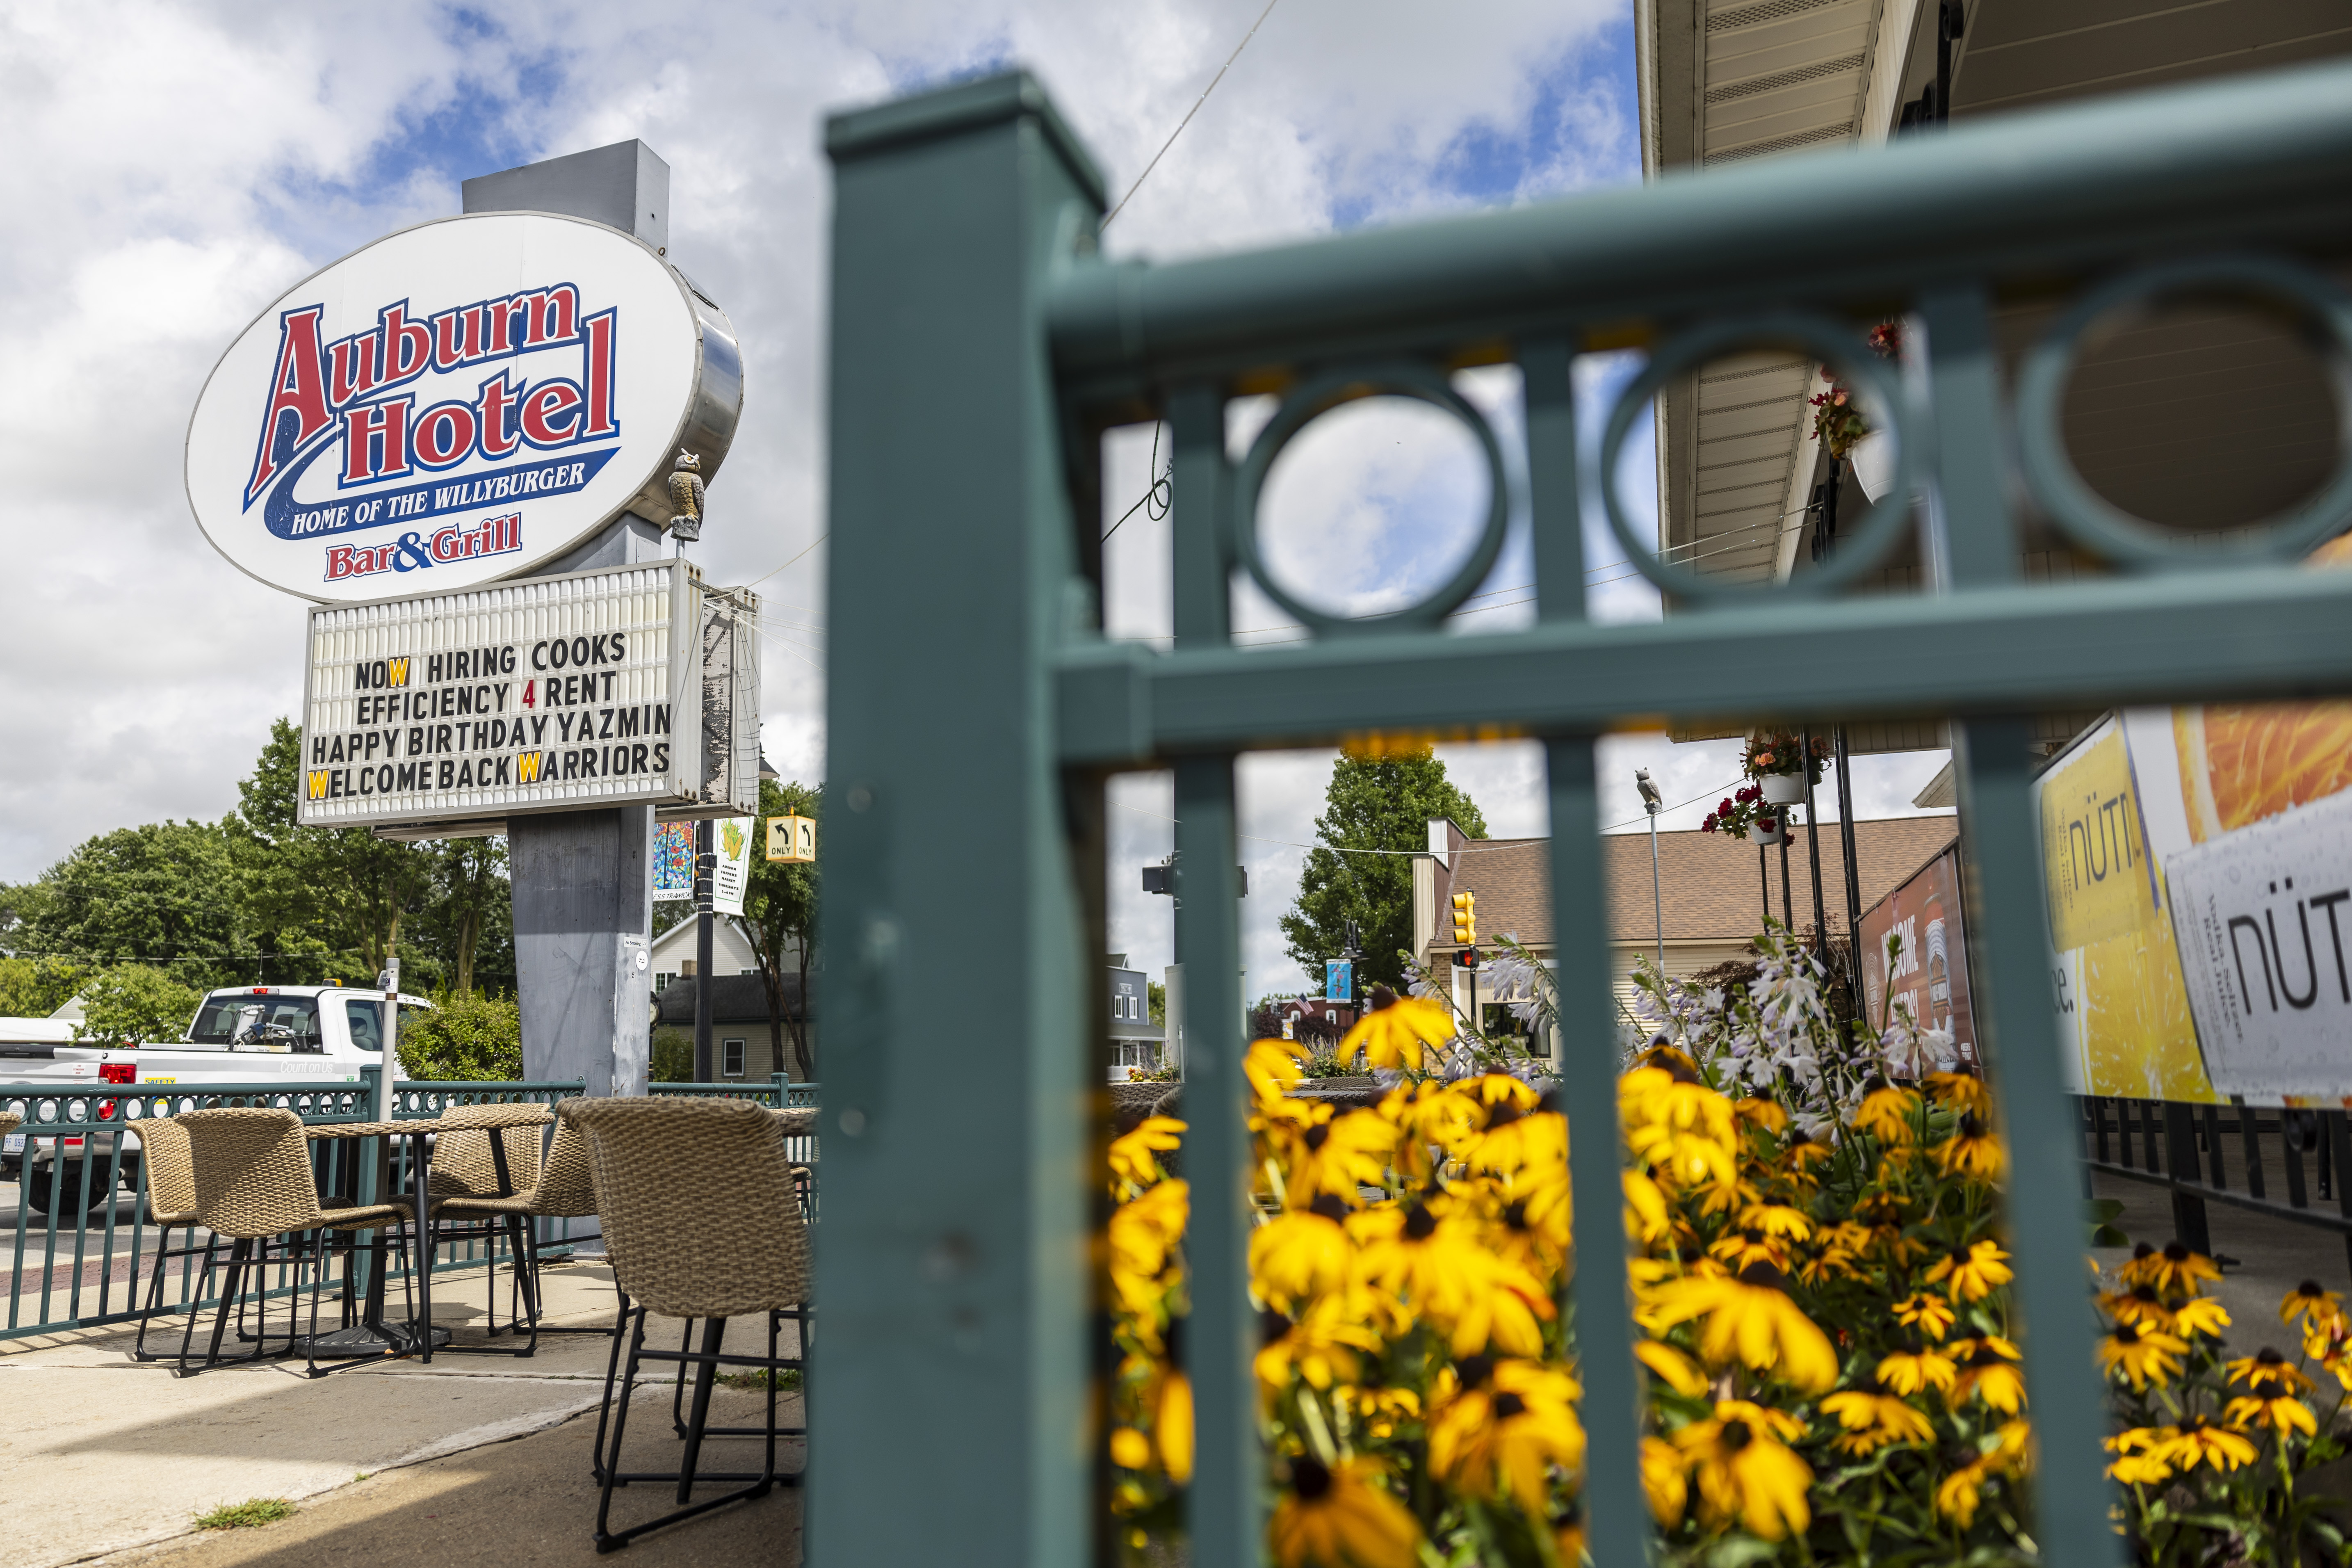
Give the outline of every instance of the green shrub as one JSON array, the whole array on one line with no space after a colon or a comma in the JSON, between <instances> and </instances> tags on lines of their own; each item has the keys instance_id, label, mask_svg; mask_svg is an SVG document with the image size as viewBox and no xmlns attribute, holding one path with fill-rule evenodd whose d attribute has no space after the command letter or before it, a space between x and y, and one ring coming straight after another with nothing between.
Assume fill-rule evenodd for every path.
<instances>
[{"instance_id":1,"label":"green shrub","mask_svg":"<svg viewBox=\"0 0 2352 1568\"><path fill-rule=\"evenodd\" d=\"M694 1051L692 1034L685 1030L671 1028L657 1031L652 1036L648 1079L653 1082L693 1082Z\"/></svg>"},{"instance_id":2,"label":"green shrub","mask_svg":"<svg viewBox=\"0 0 2352 1568\"><path fill-rule=\"evenodd\" d=\"M519 1005L512 996L478 993L469 996L440 995L431 1012L413 1013L404 1006L397 1048L402 1066L410 1078L426 1081L512 1081L523 1078Z\"/></svg>"}]
</instances>

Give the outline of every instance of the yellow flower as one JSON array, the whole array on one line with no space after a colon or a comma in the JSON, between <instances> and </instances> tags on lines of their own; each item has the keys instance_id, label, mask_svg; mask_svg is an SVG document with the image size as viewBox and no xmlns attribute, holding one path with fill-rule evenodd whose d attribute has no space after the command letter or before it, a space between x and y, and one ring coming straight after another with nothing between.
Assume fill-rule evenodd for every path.
<instances>
[{"instance_id":1,"label":"yellow flower","mask_svg":"<svg viewBox=\"0 0 2352 1568\"><path fill-rule=\"evenodd\" d=\"M1318 1391L1328 1390L1335 1383L1353 1381L1358 1371L1358 1352L1378 1352L1382 1339L1367 1322L1370 1309L1344 1292L1321 1298L1295 1321L1286 1314L1269 1308L1260 1311L1261 1348L1253 1363L1255 1374L1264 1391L1276 1394L1299 1377Z\"/></svg>"},{"instance_id":2,"label":"yellow flower","mask_svg":"<svg viewBox=\"0 0 2352 1568\"><path fill-rule=\"evenodd\" d=\"M1413 1568L1422 1531L1412 1516L1384 1487L1385 1470L1375 1460L1359 1456L1329 1468L1309 1456L1298 1455L1290 1459L1290 1480L1268 1523L1268 1542L1281 1568Z\"/></svg>"},{"instance_id":3,"label":"yellow flower","mask_svg":"<svg viewBox=\"0 0 2352 1568\"><path fill-rule=\"evenodd\" d=\"M1412 1184L1424 1184L1432 1174L1430 1149L1433 1146L1452 1154L1471 1138L1481 1118L1475 1102L1451 1086L1435 1082L1407 1082L1390 1091L1371 1109L1400 1130L1395 1159L1400 1174Z\"/></svg>"},{"instance_id":4,"label":"yellow flower","mask_svg":"<svg viewBox=\"0 0 2352 1568\"><path fill-rule=\"evenodd\" d=\"M1932 1441L1933 1429L1924 1415L1902 1400L1885 1394L1874 1383L1833 1393L1821 1402L1824 1412L1836 1417L1845 1431L1836 1444L1843 1452L1864 1457L1879 1448L1893 1445L1913 1446Z\"/></svg>"},{"instance_id":5,"label":"yellow flower","mask_svg":"<svg viewBox=\"0 0 2352 1568\"><path fill-rule=\"evenodd\" d=\"M2132 1323L2118 1323L2114 1333L2099 1342L2099 1354L2103 1367L2128 1377L2136 1390L2144 1390L2151 1380L2160 1388L2180 1371L2180 1357L2186 1354L2189 1347L2178 1337Z\"/></svg>"},{"instance_id":6,"label":"yellow flower","mask_svg":"<svg viewBox=\"0 0 2352 1568\"><path fill-rule=\"evenodd\" d=\"M1371 1067L1418 1070L1423 1066L1425 1048L1452 1039L1455 1032L1451 1008L1440 1000L1396 996L1385 985L1372 988L1374 1010L1366 1014L1343 1037L1336 1052L1340 1061L1350 1061L1360 1048Z\"/></svg>"},{"instance_id":7,"label":"yellow flower","mask_svg":"<svg viewBox=\"0 0 2352 1568\"><path fill-rule=\"evenodd\" d=\"M2316 1386L2309 1376L2284 1360L2282 1353L2265 1346L2253 1356L2234 1359L2227 1363L2225 1368L2230 1381L2256 1387L2263 1382L2276 1383L2289 1392L2306 1392Z\"/></svg>"},{"instance_id":8,"label":"yellow flower","mask_svg":"<svg viewBox=\"0 0 2352 1568\"><path fill-rule=\"evenodd\" d=\"M1783 1152L1785 1173L1808 1188L1818 1184L1818 1175L1811 1167L1827 1163L1834 1158L1835 1151L1830 1144L1813 1140L1800 1128L1791 1133Z\"/></svg>"},{"instance_id":9,"label":"yellow flower","mask_svg":"<svg viewBox=\"0 0 2352 1568\"><path fill-rule=\"evenodd\" d=\"M2283 1323L2292 1324L2300 1320L2312 1326L2319 1326L2339 1315L2341 1310L2341 1301L2338 1294L2325 1289L2315 1280L2305 1279L2281 1300L2280 1319Z\"/></svg>"},{"instance_id":10,"label":"yellow flower","mask_svg":"<svg viewBox=\"0 0 2352 1568\"><path fill-rule=\"evenodd\" d=\"M1712 1364L1720 1364L1735 1353L1741 1362L1759 1372L1777 1367L1784 1380L1807 1392L1825 1392L1836 1382L1837 1356L1827 1337L1783 1291L1781 1276L1768 1265L1751 1264L1737 1277L1690 1277L1664 1283L1637 1315L1653 1332L1704 1317L1699 1352Z\"/></svg>"},{"instance_id":11,"label":"yellow flower","mask_svg":"<svg viewBox=\"0 0 2352 1568\"><path fill-rule=\"evenodd\" d=\"M1928 1093L1937 1103L1989 1121L1990 1110L1989 1089L1983 1079L1966 1073L1935 1073L1924 1080Z\"/></svg>"},{"instance_id":12,"label":"yellow flower","mask_svg":"<svg viewBox=\"0 0 2352 1568\"><path fill-rule=\"evenodd\" d=\"M1348 1227L1362 1245L1360 1266L1364 1279L1402 1298L1447 1333L1450 1352L1457 1358L1494 1347L1531 1358L1542 1354L1541 1322L1556 1314L1550 1295L1532 1274L1487 1250L1467 1223L1436 1215L1423 1204L1405 1209L1380 1208L1350 1215Z\"/></svg>"},{"instance_id":13,"label":"yellow flower","mask_svg":"<svg viewBox=\"0 0 2352 1568\"><path fill-rule=\"evenodd\" d=\"M1944 1297L1921 1292L1895 1303L1893 1310L1899 1323L1916 1329L1930 1340L1940 1342L1956 1319L1954 1309Z\"/></svg>"},{"instance_id":14,"label":"yellow flower","mask_svg":"<svg viewBox=\"0 0 2352 1568\"><path fill-rule=\"evenodd\" d=\"M1347 1211L1339 1199L1325 1194L1307 1209L1294 1211L1273 1218L1251 1233L1247 1264L1258 1297L1285 1309L1336 1289L1346 1277L1355 1251L1339 1220Z\"/></svg>"},{"instance_id":15,"label":"yellow flower","mask_svg":"<svg viewBox=\"0 0 2352 1568\"><path fill-rule=\"evenodd\" d=\"M1187 1486L1192 1473L1194 1455L1194 1406L1189 1377L1180 1367L1170 1372L1162 1381L1154 1420L1160 1458L1168 1477L1176 1486Z\"/></svg>"},{"instance_id":16,"label":"yellow flower","mask_svg":"<svg viewBox=\"0 0 2352 1568\"><path fill-rule=\"evenodd\" d=\"M1643 1488L1654 1518L1664 1527L1670 1528L1679 1524L1687 1502L1687 1467L1679 1449L1663 1438L1647 1435L1641 1439L1640 1463Z\"/></svg>"},{"instance_id":17,"label":"yellow flower","mask_svg":"<svg viewBox=\"0 0 2352 1568\"><path fill-rule=\"evenodd\" d=\"M1428 1432L1431 1469L1458 1490L1486 1498L1507 1489L1530 1519L1543 1519L1552 1468L1573 1473L1580 1468L1586 1438L1573 1409L1580 1391L1573 1377L1559 1370L1528 1361L1494 1361L1475 1354L1458 1363L1458 1375L1442 1375Z\"/></svg>"},{"instance_id":18,"label":"yellow flower","mask_svg":"<svg viewBox=\"0 0 2352 1568\"><path fill-rule=\"evenodd\" d=\"M1953 1388L1958 1372L1954 1361L1935 1349L1897 1350L1882 1359L1874 1370L1875 1379L1898 1394L1909 1396L1929 1386L1948 1392Z\"/></svg>"},{"instance_id":19,"label":"yellow flower","mask_svg":"<svg viewBox=\"0 0 2352 1568\"><path fill-rule=\"evenodd\" d=\"M1696 1365L1678 1351L1658 1341L1642 1339L1633 1347L1634 1354L1652 1373L1679 1394L1695 1398L1706 1394L1709 1381Z\"/></svg>"},{"instance_id":20,"label":"yellow flower","mask_svg":"<svg viewBox=\"0 0 2352 1568\"><path fill-rule=\"evenodd\" d=\"M1914 1119L1922 1103L1921 1096L1912 1090L1881 1083L1865 1095L1853 1118L1853 1125L1890 1145L1911 1142L1915 1136Z\"/></svg>"},{"instance_id":21,"label":"yellow flower","mask_svg":"<svg viewBox=\"0 0 2352 1568\"><path fill-rule=\"evenodd\" d=\"M2316 1436L2315 1417L2297 1394L2314 1387L2311 1378L2285 1362L2277 1351L2265 1347L2256 1356L2234 1360L2228 1363L2230 1381L2246 1386L2246 1394L2231 1400L2223 1413L2230 1425L2242 1428L2258 1425L2270 1426L2283 1438L2291 1431L2300 1431L2306 1436Z\"/></svg>"},{"instance_id":22,"label":"yellow flower","mask_svg":"<svg viewBox=\"0 0 2352 1568\"><path fill-rule=\"evenodd\" d=\"M2231 1321L2231 1316L2218 1300L2209 1297L2195 1297L2181 1304L2173 1314L2174 1331L2218 1339Z\"/></svg>"},{"instance_id":23,"label":"yellow flower","mask_svg":"<svg viewBox=\"0 0 2352 1568\"><path fill-rule=\"evenodd\" d=\"M1708 1255L1723 1262L1728 1269L1736 1272L1752 1264L1760 1264L1784 1272L1791 1264L1787 1245L1758 1230L1741 1227L1727 1231L1707 1247Z\"/></svg>"},{"instance_id":24,"label":"yellow flower","mask_svg":"<svg viewBox=\"0 0 2352 1568\"><path fill-rule=\"evenodd\" d=\"M1114 1210L1108 1225L1108 1270L1115 1296L1131 1314L1152 1317L1167 1287L1161 1277L1184 1230L1189 1210L1189 1185L1181 1180L1169 1180L1146 1189L1139 1196Z\"/></svg>"},{"instance_id":25,"label":"yellow flower","mask_svg":"<svg viewBox=\"0 0 2352 1568\"><path fill-rule=\"evenodd\" d=\"M1754 1230L1767 1236L1799 1243L1804 1242L1812 1233L1812 1224L1800 1210L1784 1205L1753 1204L1742 1210L1737 1221L1741 1227Z\"/></svg>"},{"instance_id":26,"label":"yellow flower","mask_svg":"<svg viewBox=\"0 0 2352 1568\"><path fill-rule=\"evenodd\" d=\"M1619 1083L1620 1110L1627 1146L1638 1163L1652 1169L1675 1185L1690 1187L1708 1181L1721 1187L1737 1183L1735 1113L1730 1100L1702 1084L1679 1061L1675 1068L1645 1067L1624 1075Z\"/></svg>"},{"instance_id":27,"label":"yellow flower","mask_svg":"<svg viewBox=\"0 0 2352 1568\"><path fill-rule=\"evenodd\" d=\"M1108 1148L1108 1162L1113 1176L1138 1186L1149 1186L1163 1179L1164 1174L1156 1159L1157 1153L1179 1148L1187 1124L1180 1120L1160 1116L1148 1117L1132 1131L1114 1140Z\"/></svg>"},{"instance_id":28,"label":"yellow flower","mask_svg":"<svg viewBox=\"0 0 2352 1568\"><path fill-rule=\"evenodd\" d=\"M2174 1240L2159 1251L2147 1243L2138 1244L2133 1259L2119 1269L2119 1276L2126 1285L2148 1284L2163 1294L2195 1295L2200 1289L2199 1280L2220 1280L2221 1271L2211 1259L2190 1250L2184 1244Z\"/></svg>"},{"instance_id":29,"label":"yellow flower","mask_svg":"<svg viewBox=\"0 0 2352 1568\"><path fill-rule=\"evenodd\" d=\"M1351 1201L1356 1198L1360 1187L1381 1185L1397 1140L1396 1125L1370 1111L1358 1110L1306 1129L1296 1139L1289 1161L1286 1203L1301 1207L1323 1192Z\"/></svg>"},{"instance_id":30,"label":"yellow flower","mask_svg":"<svg viewBox=\"0 0 2352 1568\"><path fill-rule=\"evenodd\" d=\"M2177 1427L2165 1429L2164 1438L2156 1453L2183 1474L2201 1464L2218 1471L2231 1470L2253 1462L2258 1455L2253 1444L2239 1433L2213 1425L2203 1415L2195 1415Z\"/></svg>"},{"instance_id":31,"label":"yellow flower","mask_svg":"<svg viewBox=\"0 0 2352 1568\"><path fill-rule=\"evenodd\" d=\"M1357 1418L1366 1432L1378 1439L1394 1436L1400 1423L1417 1420L1423 1412L1419 1395L1410 1389L1382 1387L1345 1391L1351 1403Z\"/></svg>"},{"instance_id":32,"label":"yellow flower","mask_svg":"<svg viewBox=\"0 0 2352 1568\"><path fill-rule=\"evenodd\" d=\"M2024 1384L2014 1363L2021 1358L2016 1345L1999 1336L1986 1335L1977 1339L1957 1342L1953 1348L1956 1354L1963 1357L1951 1395L1955 1400L1973 1395L1989 1405L2006 1414L2015 1415L2024 1400Z\"/></svg>"},{"instance_id":33,"label":"yellow flower","mask_svg":"<svg viewBox=\"0 0 2352 1568\"><path fill-rule=\"evenodd\" d=\"M2169 1429L2140 1426L2105 1439L2105 1447L2120 1457L2107 1468L2109 1477L2130 1486L2159 1484L2171 1479L2174 1470L2159 1455L2159 1451L2168 1441Z\"/></svg>"},{"instance_id":34,"label":"yellow flower","mask_svg":"<svg viewBox=\"0 0 2352 1568\"><path fill-rule=\"evenodd\" d=\"M1626 1201L1626 1227L1646 1247L1670 1241L1675 1232L1665 1193L1652 1177L1640 1171L1629 1170L1622 1173L1622 1183Z\"/></svg>"},{"instance_id":35,"label":"yellow flower","mask_svg":"<svg viewBox=\"0 0 2352 1568\"><path fill-rule=\"evenodd\" d=\"M1695 1469L1704 1513L1713 1521L1738 1521L1752 1535L1776 1542L1793 1531L1801 1535L1811 1521L1806 1495L1813 1479L1811 1468L1786 1444L1802 1435L1802 1424L1787 1414L1741 1400L1718 1401L1711 1416L1686 1426L1674 1435L1673 1442Z\"/></svg>"},{"instance_id":36,"label":"yellow flower","mask_svg":"<svg viewBox=\"0 0 2352 1568\"><path fill-rule=\"evenodd\" d=\"M1498 1074L1484 1076L1468 1086L1485 1108L1484 1126L1466 1142L1463 1155L1470 1169L1511 1176L1523 1171L1564 1172L1567 1151L1566 1119L1517 1079Z\"/></svg>"},{"instance_id":37,"label":"yellow flower","mask_svg":"<svg viewBox=\"0 0 2352 1568\"><path fill-rule=\"evenodd\" d=\"M1927 1269L1924 1279L1930 1284L1949 1280L1948 1290L1955 1301L1978 1301L2015 1277L2006 1262L2009 1254L1988 1238L1951 1251Z\"/></svg>"},{"instance_id":38,"label":"yellow flower","mask_svg":"<svg viewBox=\"0 0 2352 1568\"><path fill-rule=\"evenodd\" d=\"M1152 1451L1150 1441L1145 1434L1132 1427L1120 1427L1110 1435L1110 1454L1115 1463L1124 1468L1140 1471L1151 1464Z\"/></svg>"},{"instance_id":39,"label":"yellow flower","mask_svg":"<svg viewBox=\"0 0 2352 1568\"><path fill-rule=\"evenodd\" d=\"M1971 1525L1981 1500L1983 1485L1993 1476L1992 1468L1980 1459L1956 1468L1937 1484L1935 1493L1935 1510L1964 1531Z\"/></svg>"},{"instance_id":40,"label":"yellow flower","mask_svg":"<svg viewBox=\"0 0 2352 1568\"><path fill-rule=\"evenodd\" d=\"M1265 1039L1254 1042L1246 1051L1244 1065L1244 1076L1260 1102L1280 1102L1287 1088L1303 1078L1302 1061L1308 1058L1310 1048L1297 1042ZM1304 1109L1313 1102L1298 1101L1292 1103Z\"/></svg>"},{"instance_id":41,"label":"yellow flower","mask_svg":"<svg viewBox=\"0 0 2352 1568\"><path fill-rule=\"evenodd\" d=\"M1777 1100L1751 1097L1738 1100L1734 1108L1741 1124L1776 1135L1785 1131L1790 1121L1789 1112Z\"/></svg>"},{"instance_id":42,"label":"yellow flower","mask_svg":"<svg viewBox=\"0 0 2352 1568\"><path fill-rule=\"evenodd\" d=\"M1934 1152L1939 1168L1947 1175L1990 1182L1999 1175L2005 1157L2000 1142L1973 1112L1962 1114L1955 1135L1936 1146Z\"/></svg>"}]
</instances>

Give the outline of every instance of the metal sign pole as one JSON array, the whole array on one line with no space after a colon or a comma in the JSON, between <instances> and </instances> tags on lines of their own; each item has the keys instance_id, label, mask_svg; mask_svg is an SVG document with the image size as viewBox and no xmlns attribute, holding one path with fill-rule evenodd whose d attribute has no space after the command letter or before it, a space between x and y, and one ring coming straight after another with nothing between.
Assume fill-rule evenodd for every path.
<instances>
[{"instance_id":1,"label":"metal sign pole","mask_svg":"<svg viewBox=\"0 0 2352 1568\"><path fill-rule=\"evenodd\" d=\"M376 1078L370 1119L379 1121L391 1120L394 1079L397 1071L398 997L400 980L400 962L395 953L387 960L387 966L378 977L383 994L382 1068Z\"/></svg>"},{"instance_id":2,"label":"metal sign pole","mask_svg":"<svg viewBox=\"0 0 2352 1568\"><path fill-rule=\"evenodd\" d=\"M713 823L707 818L696 824L697 848L695 898L698 922L694 1036L694 1081L704 1084L716 1081L712 1056L715 860Z\"/></svg>"}]
</instances>

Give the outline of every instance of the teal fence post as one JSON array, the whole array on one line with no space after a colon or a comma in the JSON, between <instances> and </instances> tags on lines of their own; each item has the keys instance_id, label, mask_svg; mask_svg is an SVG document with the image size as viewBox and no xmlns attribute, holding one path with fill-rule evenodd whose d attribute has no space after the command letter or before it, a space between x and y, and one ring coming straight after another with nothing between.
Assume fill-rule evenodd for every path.
<instances>
[{"instance_id":1,"label":"teal fence post","mask_svg":"<svg viewBox=\"0 0 2352 1568\"><path fill-rule=\"evenodd\" d=\"M1080 809L1066 813L1047 657L1093 607L1071 593L1090 517L1073 519L1044 344L1043 306L1054 255L1099 222L1102 182L1034 82L1018 74L967 84L832 120L826 140L835 172L830 409L830 666L823 1005L827 1032L824 1222L816 1237L824 1328L813 1342L809 1555L816 1564L1072 1568L1088 1559L1096 1426L1088 1403L1087 1105L1100 1089L1098 1029L1086 1005L1101 980L1078 879L1101 873L1072 848L1091 783L1068 785Z\"/></svg>"}]
</instances>

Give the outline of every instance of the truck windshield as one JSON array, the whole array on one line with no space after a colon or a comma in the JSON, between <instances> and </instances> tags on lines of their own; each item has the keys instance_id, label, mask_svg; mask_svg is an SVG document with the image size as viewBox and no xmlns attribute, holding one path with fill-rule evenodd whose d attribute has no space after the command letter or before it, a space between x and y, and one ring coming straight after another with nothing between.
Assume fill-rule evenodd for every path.
<instances>
[{"instance_id":1,"label":"truck windshield","mask_svg":"<svg viewBox=\"0 0 2352 1568\"><path fill-rule=\"evenodd\" d=\"M276 1039L265 1039L258 1032L279 1026L291 1033L285 1046L295 1052L318 1052L323 1049L316 999L287 994L222 992L205 997L189 1037L194 1044L259 1049L275 1048ZM257 1037L240 1043L236 1037L248 1026L243 1013L249 1007L259 1010L251 1026Z\"/></svg>"}]
</instances>

